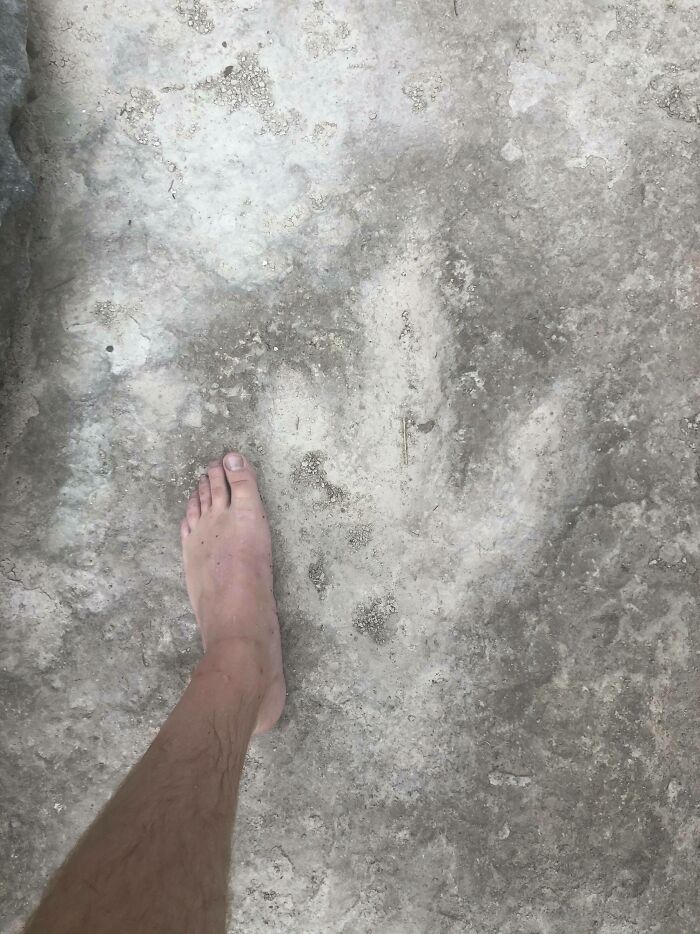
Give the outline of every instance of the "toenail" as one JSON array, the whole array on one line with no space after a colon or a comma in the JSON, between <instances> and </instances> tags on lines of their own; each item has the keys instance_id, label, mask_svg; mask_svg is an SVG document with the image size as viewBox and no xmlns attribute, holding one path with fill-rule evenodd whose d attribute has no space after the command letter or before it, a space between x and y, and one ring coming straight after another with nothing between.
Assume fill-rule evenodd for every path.
<instances>
[{"instance_id":1,"label":"toenail","mask_svg":"<svg viewBox=\"0 0 700 934\"><path fill-rule=\"evenodd\" d=\"M236 454L228 454L225 460L226 465L229 470L238 470L244 468L244 463L243 459L240 455Z\"/></svg>"}]
</instances>

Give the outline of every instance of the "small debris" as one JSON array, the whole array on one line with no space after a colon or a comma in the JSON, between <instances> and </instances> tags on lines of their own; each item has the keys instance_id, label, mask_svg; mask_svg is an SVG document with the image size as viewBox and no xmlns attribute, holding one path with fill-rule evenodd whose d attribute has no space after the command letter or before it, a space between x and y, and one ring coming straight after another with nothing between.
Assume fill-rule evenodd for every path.
<instances>
[{"instance_id":1,"label":"small debris","mask_svg":"<svg viewBox=\"0 0 700 934\"><path fill-rule=\"evenodd\" d=\"M240 53L235 64L228 64L218 76L210 76L196 86L200 89L213 92L214 102L228 108L230 113L244 106L249 106L261 113L272 110L274 106L269 86L269 71L260 65L256 53Z\"/></svg>"},{"instance_id":2,"label":"small debris","mask_svg":"<svg viewBox=\"0 0 700 934\"><path fill-rule=\"evenodd\" d=\"M697 573L697 569L694 563L688 557L679 544L675 542L666 542L657 549L656 553L648 562L648 567L658 568L664 570L669 570L693 575Z\"/></svg>"},{"instance_id":3,"label":"small debris","mask_svg":"<svg viewBox=\"0 0 700 934\"><path fill-rule=\"evenodd\" d=\"M313 584L321 600L324 598L329 585L329 580L325 570L323 557L321 557L313 564L309 566L308 573L309 578Z\"/></svg>"},{"instance_id":4,"label":"small debris","mask_svg":"<svg viewBox=\"0 0 700 934\"><path fill-rule=\"evenodd\" d=\"M312 141L319 145L327 146L332 138L337 134L337 124L326 121L321 121L315 125L312 134Z\"/></svg>"},{"instance_id":5,"label":"small debris","mask_svg":"<svg viewBox=\"0 0 700 934\"><path fill-rule=\"evenodd\" d=\"M375 598L369 604L357 606L353 620L353 625L358 632L369 637L378 645L386 644L390 638L387 626L391 615L395 614L397 610L393 597L388 596L381 598Z\"/></svg>"},{"instance_id":6,"label":"small debris","mask_svg":"<svg viewBox=\"0 0 700 934\"><path fill-rule=\"evenodd\" d=\"M198 0L193 0L189 6L180 1L175 8L182 21L199 34L206 35L214 29L214 22L210 19L207 7Z\"/></svg>"},{"instance_id":7,"label":"small debris","mask_svg":"<svg viewBox=\"0 0 700 934\"><path fill-rule=\"evenodd\" d=\"M151 90L135 87L130 89L130 99L125 102L118 115L123 118L124 129L128 136L141 145L160 146L160 139L153 133L153 126L155 115L159 108L159 102Z\"/></svg>"},{"instance_id":8,"label":"small debris","mask_svg":"<svg viewBox=\"0 0 700 934\"><path fill-rule=\"evenodd\" d=\"M357 549L364 547L371 541L372 529L370 525L363 525L361 526L357 526L350 531L349 537L348 541L352 548Z\"/></svg>"},{"instance_id":9,"label":"small debris","mask_svg":"<svg viewBox=\"0 0 700 934\"><path fill-rule=\"evenodd\" d=\"M677 803L678 796L682 790L682 785L677 780L672 778L667 785L666 793L669 804L674 805Z\"/></svg>"},{"instance_id":10,"label":"small debris","mask_svg":"<svg viewBox=\"0 0 700 934\"><path fill-rule=\"evenodd\" d=\"M303 457L299 465L293 472L292 477L295 482L317 487L325 494L329 505L338 503L346 499L347 495L343 489L334 485L329 481L324 466L325 455L320 452L310 452Z\"/></svg>"},{"instance_id":11,"label":"small debris","mask_svg":"<svg viewBox=\"0 0 700 934\"><path fill-rule=\"evenodd\" d=\"M96 303L93 309L93 315L103 324L110 327L125 309L109 300Z\"/></svg>"},{"instance_id":12,"label":"small debris","mask_svg":"<svg viewBox=\"0 0 700 934\"><path fill-rule=\"evenodd\" d=\"M402 92L412 101L412 110L417 113L427 110L429 101L434 101L443 89L444 85L443 77L438 73L423 76L408 82L402 88Z\"/></svg>"},{"instance_id":13,"label":"small debris","mask_svg":"<svg viewBox=\"0 0 700 934\"><path fill-rule=\"evenodd\" d=\"M495 770L490 773L488 777L490 785L497 787L506 786L510 786L522 788L527 787L531 784L532 778L527 775L518 775L513 773Z\"/></svg>"}]
</instances>

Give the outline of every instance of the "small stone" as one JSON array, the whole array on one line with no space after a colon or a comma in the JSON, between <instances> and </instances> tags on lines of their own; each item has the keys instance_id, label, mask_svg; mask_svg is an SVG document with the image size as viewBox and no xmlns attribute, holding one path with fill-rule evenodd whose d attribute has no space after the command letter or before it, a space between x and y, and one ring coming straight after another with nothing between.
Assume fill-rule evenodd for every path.
<instances>
[{"instance_id":1,"label":"small stone","mask_svg":"<svg viewBox=\"0 0 700 934\"><path fill-rule=\"evenodd\" d=\"M523 154L522 151L512 139L509 139L501 149L500 153L503 159L508 162L514 162L522 159Z\"/></svg>"},{"instance_id":2,"label":"small stone","mask_svg":"<svg viewBox=\"0 0 700 934\"><path fill-rule=\"evenodd\" d=\"M674 542L666 542L660 549L658 555L661 561L668 565L674 565L680 562L683 556L683 552L680 546Z\"/></svg>"}]
</instances>

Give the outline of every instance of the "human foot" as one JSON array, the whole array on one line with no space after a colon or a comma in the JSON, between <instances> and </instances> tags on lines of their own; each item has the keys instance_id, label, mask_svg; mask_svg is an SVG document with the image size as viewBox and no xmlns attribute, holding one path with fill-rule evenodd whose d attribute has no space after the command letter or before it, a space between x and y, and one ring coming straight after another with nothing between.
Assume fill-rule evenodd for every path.
<instances>
[{"instance_id":1,"label":"human foot","mask_svg":"<svg viewBox=\"0 0 700 934\"><path fill-rule=\"evenodd\" d=\"M262 697L255 732L260 733L270 729L277 721L283 709L286 691L282 663L280 636L272 584L272 569L270 531L252 468L241 455L231 452L221 461L212 462L189 499L181 528L184 566L188 593L201 634L207 656L221 655L222 663L231 656L231 648L239 647L250 653L249 663L259 674Z\"/></svg>"}]
</instances>

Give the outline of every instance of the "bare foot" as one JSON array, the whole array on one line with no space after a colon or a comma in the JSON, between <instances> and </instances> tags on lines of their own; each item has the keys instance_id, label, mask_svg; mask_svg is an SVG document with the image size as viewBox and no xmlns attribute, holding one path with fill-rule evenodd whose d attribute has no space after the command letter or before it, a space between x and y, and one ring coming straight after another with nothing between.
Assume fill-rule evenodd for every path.
<instances>
[{"instance_id":1,"label":"bare foot","mask_svg":"<svg viewBox=\"0 0 700 934\"><path fill-rule=\"evenodd\" d=\"M250 662L260 676L259 692L262 696L255 733L266 732L276 723L283 709L286 691L282 663L280 636L272 584L272 569L270 531L252 468L240 454L231 452L222 460L211 463L190 497L181 527L185 573L188 593L202 636L206 655L226 655L232 645L248 647L251 651Z\"/></svg>"}]
</instances>

